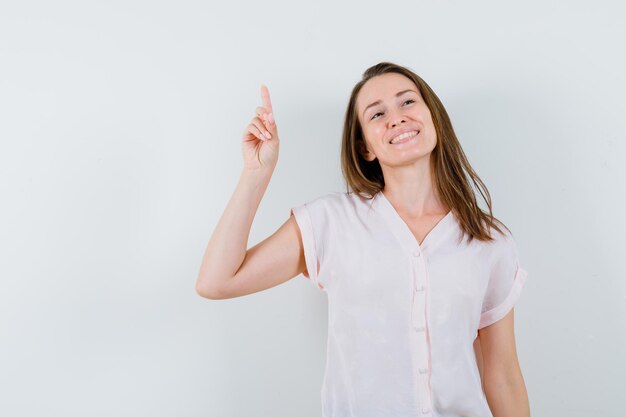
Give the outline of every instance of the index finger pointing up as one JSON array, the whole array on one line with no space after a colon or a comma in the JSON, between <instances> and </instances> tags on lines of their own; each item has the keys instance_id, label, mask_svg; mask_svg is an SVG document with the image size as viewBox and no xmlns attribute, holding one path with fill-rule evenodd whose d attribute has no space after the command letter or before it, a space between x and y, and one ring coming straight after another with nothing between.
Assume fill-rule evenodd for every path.
<instances>
[{"instance_id":1,"label":"index finger pointing up","mask_svg":"<svg viewBox=\"0 0 626 417\"><path fill-rule=\"evenodd\" d=\"M267 108L270 113L274 112L273 111L272 107L268 88L264 85L261 85L261 94L263 105L263 107Z\"/></svg>"}]
</instances>

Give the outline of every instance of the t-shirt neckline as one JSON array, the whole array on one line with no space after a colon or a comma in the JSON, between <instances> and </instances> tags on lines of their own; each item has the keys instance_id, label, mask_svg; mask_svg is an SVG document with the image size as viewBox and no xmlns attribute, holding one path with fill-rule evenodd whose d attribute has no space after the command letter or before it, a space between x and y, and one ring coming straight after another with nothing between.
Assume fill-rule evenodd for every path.
<instances>
[{"instance_id":1,"label":"t-shirt neckline","mask_svg":"<svg viewBox=\"0 0 626 417\"><path fill-rule=\"evenodd\" d=\"M452 222L454 214L451 210L434 225L424 238L421 244L418 243L417 239L406 222L402 218L381 190L377 194L374 202L376 207L381 213L390 226L392 231L405 247L412 253L420 252L433 249L436 244L448 228L447 226Z\"/></svg>"}]
</instances>

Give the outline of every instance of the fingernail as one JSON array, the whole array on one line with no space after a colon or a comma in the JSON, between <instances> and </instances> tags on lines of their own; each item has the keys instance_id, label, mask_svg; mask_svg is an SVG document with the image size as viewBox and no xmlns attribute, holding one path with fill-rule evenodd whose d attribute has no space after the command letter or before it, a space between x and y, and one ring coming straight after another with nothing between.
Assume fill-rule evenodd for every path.
<instances>
[{"instance_id":1,"label":"fingernail","mask_svg":"<svg viewBox=\"0 0 626 417\"><path fill-rule=\"evenodd\" d=\"M269 139L271 139L271 135L267 130L265 133L265 136Z\"/></svg>"}]
</instances>

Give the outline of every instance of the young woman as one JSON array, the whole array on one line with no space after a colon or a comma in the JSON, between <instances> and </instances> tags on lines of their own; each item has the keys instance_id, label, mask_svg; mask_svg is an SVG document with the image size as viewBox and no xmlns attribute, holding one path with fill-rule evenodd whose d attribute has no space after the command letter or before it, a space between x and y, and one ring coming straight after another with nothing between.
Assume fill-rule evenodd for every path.
<instances>
[{"instance_id":1,"label":"young woman","mask_svg":"<svg viewBox=\"0 0 626 417\"><path fill-rule=\"evenodd\" d=\"M247 251L248 232L277 161L280 142L267 87L261 89L263 102L243 136L244 169L239 182L206 248L196 286L197 293L212 300L242 296L273 287L302 273L327 294L329 313L327 363L322 390L323 413L327 417L390 417L419 416L450 417L529 416L529 403L515 348L513 307L529 273L520 267L515 241L509 229L493 216L489 193L466 159L443 104L427 84L410 69L386 61L367 69L352 91L345 117L340 160L349 191L329 193L291 209L292 216L273 234ZM488 207L488 213L479 208L471 183L478 188Z\"/></svg>"}]
</instances>

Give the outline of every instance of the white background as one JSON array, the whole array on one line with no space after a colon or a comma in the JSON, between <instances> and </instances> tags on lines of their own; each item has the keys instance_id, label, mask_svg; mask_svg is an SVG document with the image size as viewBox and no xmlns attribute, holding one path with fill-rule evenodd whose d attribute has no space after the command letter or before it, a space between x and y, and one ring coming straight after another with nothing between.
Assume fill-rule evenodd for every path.
<instances>
[{"instance_id":1,"label":"white background","mask_svg":"<svg viewBox=\"0 0 626 417\"><path fill-rule=\"evenodd\" d=\"M195 294L195 283L204 248L236 184L242 168L241 135L260 103L260 84L269 86L281 140L280 159L252 227L249 247L264 239L288 218L290 208L328 192L345 190L339 164L340 136L349 93L366 68L384 60L407 66L426 80L446 106L464 150L493 197L494 213L515 233L521 264L530 274L515 309L517 347L533 416L623 416L623 382L626 374L625 187L626 182L624 8L621 2L492 1L486 2L438 1L262 2L134 1L2 1L0 14L0 416L321 416L320 395L326 352L326 296L302 275L270 290L231 300L206 300Z\"/></svg>"}]
</instances>

